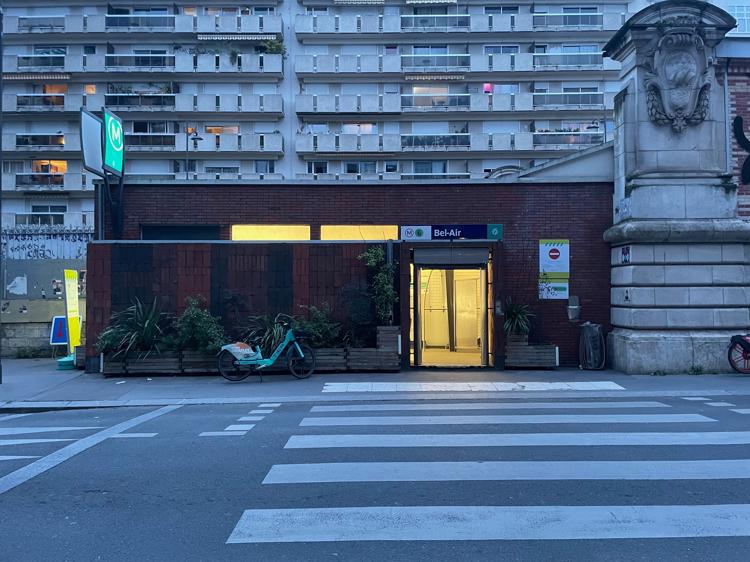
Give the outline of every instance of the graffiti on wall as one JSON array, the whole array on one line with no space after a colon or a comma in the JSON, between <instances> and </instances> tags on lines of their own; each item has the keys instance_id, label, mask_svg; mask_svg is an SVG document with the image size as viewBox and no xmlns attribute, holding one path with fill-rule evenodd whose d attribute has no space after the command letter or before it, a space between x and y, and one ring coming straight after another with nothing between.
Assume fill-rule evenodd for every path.
<instances>
[{"instance_id":1,"label":"graffiti on wall","mask_svg":"<svg viewBox=\"0 0 750 562\"><path fill-rule=\"evenodd\" d=\"M64 259L85 259L87 244L93 240L93 227L39 226L16 226L2 229L2 259L37 260Z\"/></svg>"}]
</instances>

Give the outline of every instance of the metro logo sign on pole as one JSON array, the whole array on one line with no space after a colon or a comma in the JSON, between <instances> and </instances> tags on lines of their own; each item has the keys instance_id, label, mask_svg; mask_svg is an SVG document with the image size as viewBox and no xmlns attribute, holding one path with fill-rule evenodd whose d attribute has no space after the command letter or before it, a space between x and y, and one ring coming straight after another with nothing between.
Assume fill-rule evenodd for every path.
<instances>
[{"instance_id":1,"label":"metro logo sign on pole","mask_svg":"<svg viewBox=\"0 0 750 562\"><path fill-rule=\"evenodd\" d=\"M124 131L121 119L105 108L103 108L103 126L102 130L103 138L103 167L105 171L116 176L122 176L124 164Z\"/></svg>"},{"instance_id":2,"label":"metro logo sign on pole","mask_svg":"<svg viewBox=\"0 0 750 562\"><path fill-rule=\"evenodd\" d=\"M68 333L68 343L69 353L73 354L76 347L80 345L81 341L81 327L79 301L78 272L74 270L65 269L64 272L64 280L65 302Z\"/></svg>"}]
</instances>

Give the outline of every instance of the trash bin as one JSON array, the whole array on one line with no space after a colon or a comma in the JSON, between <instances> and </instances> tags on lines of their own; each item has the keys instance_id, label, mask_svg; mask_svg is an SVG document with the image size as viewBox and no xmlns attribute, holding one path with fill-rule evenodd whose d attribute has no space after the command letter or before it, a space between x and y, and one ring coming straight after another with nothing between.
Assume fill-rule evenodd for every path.
<instances>
[{"instance_id":1,"label":"trash bin","mask_svg":"<svg viewBox=\"0 0 750 562\"><path fill-rule=\"evenodd\" d=\"M604 368L606 360L606 350L603 332L601 325L588 322L581 324L581 329L579 347L579 365L581 369L590 370L600 370Z\"/></svg>"}]
</instances>

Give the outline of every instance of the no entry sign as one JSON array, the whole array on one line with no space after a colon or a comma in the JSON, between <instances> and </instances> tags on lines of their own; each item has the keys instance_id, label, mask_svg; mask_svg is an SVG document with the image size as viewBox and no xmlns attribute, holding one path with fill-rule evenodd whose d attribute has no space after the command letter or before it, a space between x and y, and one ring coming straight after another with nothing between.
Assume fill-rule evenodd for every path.
<instances>
[{"instance_id":1,"label":"no entry sign","mask_svg":"<svg viewBox=\"0 0 750 562\"><path fill-rule=\"evenodd\" d=\"M539 254L539 267L540 273L564 273L567 279L569 272L569 239L545 239L540 241Z\"/></svg>"},{"instance_id":2,"label":"no entry sign","mask_svg":"<svg viewBox=\"0 0 750 562\"><path fill-rule=\"evenodd\" d=\"M551 249L550 249L548 254L549 254L550 259L555 260L559 259L561 255L561 251L557 248L553 248Z\"/></svg>"}]
</instances>

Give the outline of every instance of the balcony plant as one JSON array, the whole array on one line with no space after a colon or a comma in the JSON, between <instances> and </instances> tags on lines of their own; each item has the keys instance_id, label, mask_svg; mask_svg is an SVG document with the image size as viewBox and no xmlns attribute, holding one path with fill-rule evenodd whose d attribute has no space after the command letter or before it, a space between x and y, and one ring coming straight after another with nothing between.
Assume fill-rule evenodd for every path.
<instances>
[{"instance_id":1,"label":"balcony plant","mask_svg":"<svg viewBox=\"0 0 750 562\"><path fill-rule=\"evenodd\" d=\"M270 39L261 42L260 45L262 52L268 54L278 54L282 55L283 60L287 58L287 52L286 48L282 39Z\"/></svg>"}]
</instances>

